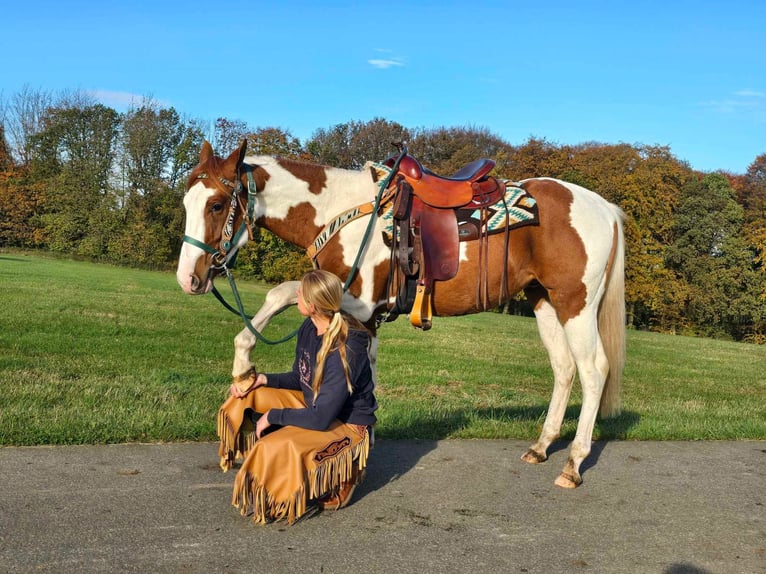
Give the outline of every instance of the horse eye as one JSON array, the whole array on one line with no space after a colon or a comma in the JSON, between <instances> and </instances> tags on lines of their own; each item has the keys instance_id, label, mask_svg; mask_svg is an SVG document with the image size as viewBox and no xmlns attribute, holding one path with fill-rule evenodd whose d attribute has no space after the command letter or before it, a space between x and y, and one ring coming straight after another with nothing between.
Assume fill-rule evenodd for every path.
<instances>
[{"instance_id":1,"label":"horse eye","mask_svg":"<svg viewBox=\"0 0 766 574\"><path fill-rule=\"evenodd\" d=\"M212 213L220 213L223 209L223 205L219 203L216 203L212 205L210 209Z\"/></svg>"}]
</instances>

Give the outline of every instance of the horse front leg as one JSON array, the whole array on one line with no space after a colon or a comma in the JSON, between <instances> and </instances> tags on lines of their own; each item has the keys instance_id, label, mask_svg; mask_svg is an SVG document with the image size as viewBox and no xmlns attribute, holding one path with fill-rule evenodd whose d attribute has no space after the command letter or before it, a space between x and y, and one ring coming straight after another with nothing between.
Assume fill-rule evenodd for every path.
<instances>
[{"instance_id":1,"label":"horse front leg","mask_svg":"<svg viewBox=\"0 0 766 574\"><path fill-rule=\"evenodd\" d=\"M297 291L300 285L300 281L288 281L276 286L267 293L264 303L250 322L254 329L261 332L278 312L286 306L297 304ZM240 382L255 375L255 370L250 358L251 352L257 344L257 338L248 328L244 328L235 338L234 343L235 350L232 374L235 382Z\"/></svg>"},{"instance_id":2,"label":"horse front leg","mask_svg":"<svg viewBox=\"0 0 766 574\"><path fill-rule=\"evenodd\" d=\"M539 333L542 341L548 352L550 361L554 376L554 385L550 403L540 436L537 441L521 456L522 460L531 464L536 464L547 460L547 450L552 442L560 436L560 431L568 402L576 370L575 360L570 351L565 332L558 318L555 310L548 301L541 299L535 310Z\"/></svg>"}]
</instances>

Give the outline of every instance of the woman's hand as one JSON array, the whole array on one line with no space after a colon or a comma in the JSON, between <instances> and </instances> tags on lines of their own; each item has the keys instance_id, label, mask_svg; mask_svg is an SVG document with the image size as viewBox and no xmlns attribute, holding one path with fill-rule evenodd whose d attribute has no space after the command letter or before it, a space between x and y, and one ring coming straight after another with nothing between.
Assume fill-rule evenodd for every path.
<instances>
[{"instance_id":1,"label":"woman's hand","mask_svg":"<svg viewBox=\"0 0 766 574\"><path fill-rule=\"evenodd\" d=\"M256 375L253 377L249 377L242 380L233 382L230 388L230 395L237 398L244 398L249 393L259 387L267 385L267 378L265 374L261 373Z\"/></svg>"},{"instance_id":2,"label":"woman's hand","mask_svg":"<svg viewBox=\"0 0 766 574\"><path fill-rule=\"evenodd\" d=\"M271 424L268 420L269 411L267 411L258 419L256 426L256 436L259 440L263 433Z\"/></svg>"}]
</instances>

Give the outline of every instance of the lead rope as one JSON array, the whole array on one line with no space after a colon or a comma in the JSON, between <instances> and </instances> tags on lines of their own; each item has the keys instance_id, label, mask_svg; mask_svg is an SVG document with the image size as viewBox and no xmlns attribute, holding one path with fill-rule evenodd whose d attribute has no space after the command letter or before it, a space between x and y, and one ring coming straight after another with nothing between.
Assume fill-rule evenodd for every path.
<instances>
[{"instance_id":1,"label":"lead rope","mask_svg":"<svg viewBox=\"0 0 766 574\"><path fill-rule=\"evenodd\" d=\"M270 340L263 335L254 327L250 321L254 317L246 315L234 278L228 266L223 266L237 305L236 312L213 287L213 293L216 297L226 308L235 313L239 314L249 331L255 336L258 341L268 345L275 345L283 343L295 337L299 330L300 326L288 335L276 340ZM283 312L293 305L286 305L277 311L274 315L275 316Z\"/></svg>"}]
</instances>

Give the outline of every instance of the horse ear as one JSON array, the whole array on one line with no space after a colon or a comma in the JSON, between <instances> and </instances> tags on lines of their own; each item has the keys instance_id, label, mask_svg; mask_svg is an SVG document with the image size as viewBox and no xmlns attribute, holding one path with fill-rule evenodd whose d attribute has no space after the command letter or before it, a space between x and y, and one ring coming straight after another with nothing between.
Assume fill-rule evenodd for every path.
<instances>
[{"instance_id":1,"label":"horse ear","mask_svg":"<svg viewBox=\"0 0 766 574\"><path fill-rule=\"evenodd\" d=\"M225 166L233 172L236 172L243 161L245 157L247 148L247 140L243 139L238 149L234 150L225 161Z\"/></svg>"},{"instance_id":2,"label":"horse ear","mask_svg":"<svg viewBox=\"0 0 766 574\"><path fill-rule=\"evenodd\" d=\"M247 146L247 140L248 139L244 138L243 139L238 150L239 154L239 160L238 165L243 162L244 159L246 154Z\"/></svg>"},{"instance_id":3,"label":"horse ear","mask_svg":"<svg viewBox=\"0 0 766 574\"><path fill-rule=\"evenodd\" d=\"M203 163L209 159L214 155L213 149L210 143L206 140L204 140L202 146L200 154L200 164Z\"/></svg>"}]
</instances>

